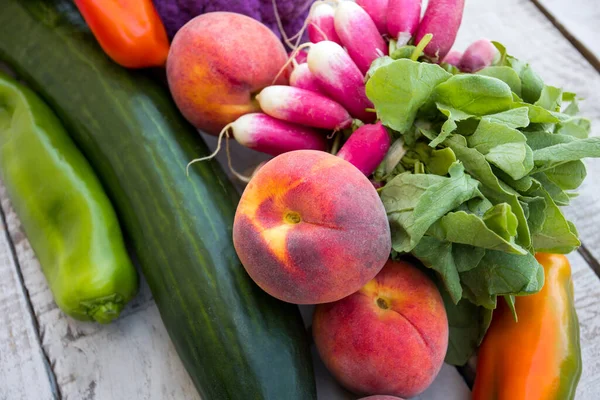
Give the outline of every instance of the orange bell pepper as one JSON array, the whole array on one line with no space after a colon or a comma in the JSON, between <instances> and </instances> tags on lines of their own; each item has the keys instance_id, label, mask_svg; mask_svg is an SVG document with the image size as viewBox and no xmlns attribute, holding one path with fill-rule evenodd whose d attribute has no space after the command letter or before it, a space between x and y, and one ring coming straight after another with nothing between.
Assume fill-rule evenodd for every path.
<instances>
[{"instance_id":1,"label":"orange bell pepper","mask_svg":"<svg viewBox=\"0 0 600 400\"><path fill-rule=\"evenodd\" d=\"M535 295L517 297L515 304L519 322L515 321L509 308L502 300L494 313L491 325L479 350L475 383L472 395L473 400L566 400L574 398L582 367L579 339L579 324L574 306L573 287L569 262L564 255L539 253L535 256L545 269L545 284L541 291Z\"/></svg>"},{"instance_id":2,"label":"orange bell pepper","mask_svg":"<svg viewBox=\"0 0 600 400\"><path fill-rule=\"evenodd\" d=\"M140 68L158 66L164 66L169 50L169 43L165 28L151 0L75 0L76 5L103 49L113 60L124 67L133 68Z\"/></svg>"}]
</instances>

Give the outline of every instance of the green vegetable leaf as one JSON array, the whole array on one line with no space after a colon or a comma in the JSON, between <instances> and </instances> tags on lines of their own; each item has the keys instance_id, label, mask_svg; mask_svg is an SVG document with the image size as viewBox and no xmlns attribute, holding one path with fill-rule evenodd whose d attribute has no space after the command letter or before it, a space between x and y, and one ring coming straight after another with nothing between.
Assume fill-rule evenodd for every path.
<instances>
[{"instance_id":1,"label":"green vegetable leaf","mask_svg":"<svg viewBox=\"0 0 600 400\"><path fill-rule=\"evenodd\" d=\"M539 232L535 233L532 238L536 251L543 252L566 254L576 249L581 244L576 233L573 229L572 225L566 219L559 208L545 189L539 187L533 195L544 198L546 205L544 222Z\"/></svg>"},{"instance_id":2,"label":"green vegetable leaf","mask_svg":"<svg viewBox=\"0 0 600 400\"><path fill-rule=\"evenodd\" d=\"M570 197L557 185L548 178L544 172L532 175L532 177L540 183L543 188L547 191L550 196L558 206L565 206L569 205L570 201Z\"/></svg>"},{"instance_id":3,"label":"green vegetable leaf","mask_svg":"<svg viewBox=\"0 0 600 400\"><path fill-rule=\"evenodd\" d=\"M527 175L533 168L533 154L527 143L527 138L519 131L501 124L482 119L474 134L468 137L467 140L469 147L474 148L484 155L487 161L493 164L506 173L514 180L520 179Z\"/></svg>"},{"instance_id":4,"label":"green vegetable leaf","mask_svg":"<svg viewBox=\"0 0 600 400\"><path fill-rule=\"evenodd\" d=\"M460 243L488 249L497 250L517 254L525 254L528 252L514 242L517 232L517 217L513 214L508 205L504 203L504 206L498 205L489 210L482 218L474 214L471 214L464 211L450 212L433 225L428 234L446 242ZM497 209L497 207L507 207L502 210Z\"/></svg>"},{"instance_id":5,"label":"green vegetable leaf","mask_svg":"<svg viewBox=\"0 0 600 400\"><path fill-rule=\"evenodd\" d=\"M469 271L459 274L463 284L468 290L470 300L476 304L491 309L495 308L495 296L512 294L517 295L523 295L536 293L542 288L544 281L544 270L532 254L517 255L488 250L477 267Z\"/></svg>"},{"instance_id":6,"label":"green vegetable leaf","mask_svg":"<svg viewBox=\"0 0 600 400\"><path fill-rule=\"evenodd\" d=\"M541 231L545 221L546 217L546 200L542 197L528 197L524 196L519 198L523 206L523 208L527 210L526 216L531 235L535 235Z\"/></svg>"},{"instance_id":7,"label":"green vegetable leaf","mask_svg":"<svg viewBox=\"0 0 600 400\"><path fill-rule=\"evenodd\" d=\"M427 167L431 173L438 175L447 175L452 164L456 163L456 156L450 147L438 150L433 150L429 158L426 162Z\"/></svg>"},{"instance_id":8,"label":"green vegetable leaf","mask_svg":"<svg viewBox=\"0 0 600 400\"><path fill-rule=\"evenodd\" d=\"M522 94L521 96L525 102L532 104L540 98L544 85L543 81L535 71L528 64L510 56L506 56L506 59L512 68L518 73L521 80Z\"/></svg>"},{"instance_id":9,"label":"green vegetable leaf","mask_svg":"<svg viewBox=\"0 0 600 400\"><path fill-rule=\"evenodd\" d=\"M536 171L543 171L571 161L576 161L588 157L600 157L600 137L593 137L585 139L575 140L569 142L557 144L536 150L534 150L533 155Z\"/></svg>"},{"instance_id":10,"label":"green vegetable leaf","mask_svg":"<svg viewBox=\"0 0 600 400\"><path fill-rule=\"evenodd\" d=\"M453 76L435 64L421 63L406 59L400 59L377 68L367 83L366 88L367 97L372 101L383 124L401 133L405 132L412 126L418 111L429 99L435 87Z\"/></svg>"},{"instance_id":11,"label":"green vegetable leaf","mask_svg":"<svg viewBox=\"0 0 600 400\"><path fill-rule=\"evenodd\" d=\"M500 113L487 115L481 119L487 121L505 125L510 128L518 128L525 127L529 125L529 108L525 106L520 106Z\"/></svg>"},{"instance_id":12,"label":"green vegetable leaf","mask_svg":"<svg viewBox=\"0 0 600 400\"><path fill-rule=\"evenodd\" d=\"M394 178L381 190L380 195L388 216L392 232L392 242L394 250L398 252L408 252L414 248L432 224L447 213L473 197L481 196L478 187L478 182L465 174L462 164L454 163L449 170L450 177L444 177L436 175L403 173Z\"/></svg>"},{"instance_id":13,"label":"green vegetable leaf","mask_svg":"<svg viewBox=\"0 0 600 400\"><path fill-rule=\"evenodd\" d=\"M445 359L446 363L459 366L465 365L474 353L481 342L491 322L492 316L492 310L477 306L465 299L455 305L443 287L440 291L445 305L449 327L449 339L448 348Z\"/></svg>"},{"instance_id":14,"label":"green vegetable leaf","mask_svg":"<svg viewBox=\"0 0 600 400\"><path fill-rule=\"evenodd\" d=\"M498 113L510 109L513 103L512 91L508 85L501 80L491 77L480 75L462 74L453 76L444 82L437 85L433 92L433 98L436 103L443 104L445 109L454 109L470 115L480 116Z\"/></svg>"},{"instance_id":15,"label":"green vegetable leaf","mask_svg":"<svg viewBox=\"0 0 600 400\"><path fill-rule=\"evenodd\" d=\"M514 69L506 66L491 66L481 70L476 73L482 75L493 77L498 79L506 83L511 89L515 93L519 96L521 96L521 80L519 76Z\"/></svg>"},{"instance_id":16,"label":"green vegetable leaf","mask_svg":"<svg viewBox=\"0 0 600 400\"><path fill-rule=\"evenodd\" d=\"M555 124L561 121L551 112L540 106L530 104L522 102L516 102L510 107L515 108L527 107L528 111L528 116L531 123L548 123Z\"/></svg>"},{"instance_id":17,"label":"green vegetable leaf","mask_svg":"<svg viewBox=\"0 0 600 400\"><path fill-rule=\"evenodd\" d=\"M420 260L425 266L434 270L437 272L454 304L458 303L462 297L462 289L458 270L455 264L452 249L452 243L428 236L424 236L411 253Z\"/></svg>"},{"instance_id":18,"label":"green vegetable leaf","mask_svg":"<svg viewBox=\"0 0 600 400\"><path fill-rule=\"evenodd\" d=\"M562 96L563 92L562 89L551 86L545 85L544 86L538 100L534 104L534 105L542 107L547 110L556 112L560 111L562 100Z\"/></svg>"},{"instance_id":19,"label":"green vegetable leaf","mask_svg":"<svg viewBox=\"0 0 600 400\"><path fill-rule=\"evenodd\" d=\"M546 170L545 173L548 179L554 183L563 190L575 190L582 184L587 174L585 165L580 159L562 164L553 168Z\"/></svg>"}]
</instances>

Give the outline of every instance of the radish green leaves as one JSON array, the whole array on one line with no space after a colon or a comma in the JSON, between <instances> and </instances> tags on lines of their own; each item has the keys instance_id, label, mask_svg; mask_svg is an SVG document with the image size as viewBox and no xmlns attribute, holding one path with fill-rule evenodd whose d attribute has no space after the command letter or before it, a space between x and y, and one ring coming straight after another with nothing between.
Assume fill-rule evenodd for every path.
<instances>
[{"instance_id":1,"label":"radish green leaves","mask_svg":"<svg viewBox=\"0 0 600 400\"><path fill-rule=\"evenodd\" d=\"M474 74L451 73L436 65L403 58L388 58L371 69L366 87L368 97L374 104L378 117L404 144L404 155L395 166L380 167L373 177L385 186L379 191L391 225L394 255L409 253L435 272L448 312L451 335L447 362L463 364L473 352L489 322L489 311L495 308L499 296L512 302L515 296L537 293L544 283L544 271L533 256L537 252L569 253L580 245L575 227L564 216L560 207L568 205L587 173L581 158L600 157L600 137L589 137L590 121L578 115L579 109L575 94L545 84L529 65L507 54L503 46L495 43L500 53L499 62ZM467 321L475 322L471 327L465 325Z\"/></svg>"}]
</instances>

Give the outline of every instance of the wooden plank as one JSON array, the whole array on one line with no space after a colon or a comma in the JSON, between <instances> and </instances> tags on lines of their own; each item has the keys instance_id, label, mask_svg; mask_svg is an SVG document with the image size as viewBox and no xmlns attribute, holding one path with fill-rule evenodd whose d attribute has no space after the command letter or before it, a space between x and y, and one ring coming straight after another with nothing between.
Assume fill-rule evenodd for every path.
<instances>
[{"instance_id":1,"label":"wooden plank","mask_svg":"<svg viewBox=\"0 0 600 400\"><path fill-rule=\"evenodd\" d=\"M600 20L600 8L595 0L573 0L566 2L563 0L531 0L553 23L569 40L596 69L600 71L600 43L597 39L597 25Z\"/></svg>"},{"instance_id":2,"label":"wooden plank","mask_svg":"<svg viewBox=\"0 0 600 400\"><path fill-rule=\"evenodd\" d=\"M103 325L76 321L63 314L56 306L38 262L6 195L4 187L0 187L0 196L8 227L8 231L14 243L25 286L29 295L39 328L43 348L52 366L60 392L65 399L150 399L161 400L200 399L181 363L169 338L146 283L142 280L140 293L125 309L119 319L110 325ZM0 385L0 399L45 399L44 390L35 388L37 383L44 384L43 378L18 380L18 374L25 375L32 368L9 359L8 369L14 374L7 378L15 383L8 386L11 395L3 396L4 385ZM26 313L10 310L7 314L10 329L18 328L24 331L21 335L14 332L10 336L26 339L31 335L26 335L27 322L15 320ZM35 347L30 340L19 345L14 351L28 358L32 357L23 347ZM0 288L0 296L7 297L15 282L7 282L5 287ZM4 307L18 304L13 295L0 303ZM4 337L0 337L0 349L15 342ZM0 258L0 268L9 268L11 264ZM4 356L0 368L0 378L4 368ZM35 383L23 383L31 380ZM0 272L3 277L8 275Z\"/></svg>"},{"instance_id":3,"label":"wooden plank","mask_svg":"<svg viewBox=\"0 0 600 400\"><path fill-rule=\"evenodd\" d=\"M0 365L0 399L51 399L58 396L53 373L43 351L38 335L37 328L20 275L19 268L14 257L2 215L0 222Z\"/></svg>"},{"instance_id":4,"label":"wooden plank","mask_svg":"<svg viewBox=\"0 0 600 400\"><path fill-rule=\"evenodd\" d=\"M583 364L583 371L577 391L576 400L596 400L600 391L600 304L600 281L579 253L572 253L569 257L572 269L575 293L575 302L580 324L580 335Z\"/></svg>"}]
</instances>

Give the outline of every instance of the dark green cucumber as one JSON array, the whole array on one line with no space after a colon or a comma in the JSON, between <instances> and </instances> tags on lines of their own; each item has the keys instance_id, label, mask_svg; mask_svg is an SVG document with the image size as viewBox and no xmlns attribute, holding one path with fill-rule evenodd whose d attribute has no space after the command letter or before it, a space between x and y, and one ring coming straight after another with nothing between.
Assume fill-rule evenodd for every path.
<instances>
[{"instance_id":1,"label":"dark green cucumber","mask_svg":"<svg viewBox=\"0 0 600 400\"><path fill-rule=\"evenodd\" d=\"M203 399L208 400L242 399L305 400L316 398L316 393L308 342L297 307L277 301L263 292L250 280L235 254L231 237L231 229L238 197L219 166L212 162L195 163L186 177L185 166L190 159L208 154L208 150L194 129L183 120L164 88L139 73L128 71L111 62L95 42L71 0L0 0L0 58L6 62L50 104L96 171L113 202L126 232L131 239L170 337Z\"/></svg>"}]
</instances>

